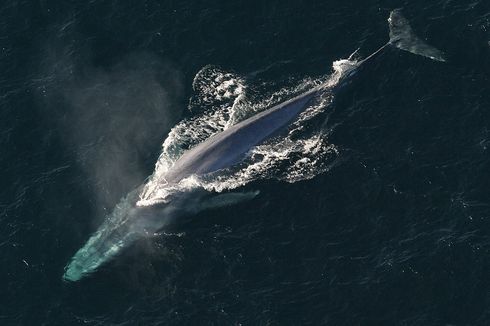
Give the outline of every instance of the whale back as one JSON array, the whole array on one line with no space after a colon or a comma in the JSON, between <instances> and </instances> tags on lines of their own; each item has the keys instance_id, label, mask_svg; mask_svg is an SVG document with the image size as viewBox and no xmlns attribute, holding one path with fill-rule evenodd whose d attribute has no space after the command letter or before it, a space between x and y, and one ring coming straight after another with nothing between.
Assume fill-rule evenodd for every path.
<instances>
[{"instance_id":1,"label":"whale back","mask_svg":"<svg viewBox=\"0 0 490 326\"><path fill-rule=\"evenodd\" d=\"M319 89L316 88L249 118L223 131L212 136L206 140L183 154L174 164L167 173L165 177L166 181L170 183L176 183L186 177L194 174L199 175L206 174L230 167L240 162L244 157L247 152L255 146L265 141L273 136L284 127L288 125L295 118L306 108L311 100L317 93Z\"/></svg>"}]
</instances>

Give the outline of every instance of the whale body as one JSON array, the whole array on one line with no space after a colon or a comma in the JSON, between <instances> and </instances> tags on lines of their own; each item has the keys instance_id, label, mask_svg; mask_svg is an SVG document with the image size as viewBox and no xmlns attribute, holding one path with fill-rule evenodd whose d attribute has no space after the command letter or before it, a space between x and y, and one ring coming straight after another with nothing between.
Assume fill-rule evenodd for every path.
<instances>
[{"instance_id":1,"label":"whale body","mask_svg":"<svg viewBox=\"0 0 490 326\"><path fill-rule=\"evenodd\" d=\"M157 205L140 207L137 203L141 186L124 197L94 234L89 239L84 246L77 251L65 268L63 279L67 281L77 281L96 270L136 240L161 230L166 223L165 216L169 216L180 210L191 213L211 207L217 207L244 200L248 200L255 197L258 193L232 194L221 194L205 202L188 194L183 194L175 199L172 203L163 207ZM234 125L223 131L214 135L186 152L171 166L164 177L167 184L175 184L192 175L204 175L232 167L242 161L251 149L276 135L298 117L328 85L323 84ZM349 68L334 87L339 89L355 73L360 66L371 61L385 49L391 47L396 48L442 62L446 60L444 54L426 43L416 36L407 21L401 14L400 10L393 10L389 16L390 41L361 61Z\"/></svg>"}]
</instances>

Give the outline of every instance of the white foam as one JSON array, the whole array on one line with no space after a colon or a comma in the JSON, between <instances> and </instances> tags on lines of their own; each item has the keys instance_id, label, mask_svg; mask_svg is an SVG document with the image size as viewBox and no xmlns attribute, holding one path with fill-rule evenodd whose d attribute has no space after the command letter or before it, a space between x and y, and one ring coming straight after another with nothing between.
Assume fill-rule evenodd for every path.
<instances>
[{"instance_id":1,"label":"white foam","mask_svg":"<svg viewBox=\"0 0 490 326\"><path fill-rule=\"evenodd\" d=\"M211 66L205 67L196 74L193 83L195 94L188 107L193 112L199 112L196 116L180 122L170 132L162 147L162 152L156 164L154 173L149 178L142 191L137 205L144 206L165 202L175 193L201 187L207 190L219 192L239 187L259 178L274 178L288 182L295 182L311 178L327 170L332 159L338 156L337 148L328 142L326 130L317 130L312 133L302 132L309 121L325 110L332 101L332 94L328 91L339 82L341 77L351 72L356 66L356 61L338 60L333 63L333 73L329 76L316 79L306 79L291 88L285 88L275 92L263 100L257 100L248 96L245 81L240 77ZM212 135L222 131L255 113L266 109L320 84L326 85L324 95L314 104L303 112L292 126L285 137L278 137L252 149L244 163L235 168L209 176L190 176L177 184L169 185L165 180L165 174L184 151L200 143Z\"/></svg>"}]
</instances>

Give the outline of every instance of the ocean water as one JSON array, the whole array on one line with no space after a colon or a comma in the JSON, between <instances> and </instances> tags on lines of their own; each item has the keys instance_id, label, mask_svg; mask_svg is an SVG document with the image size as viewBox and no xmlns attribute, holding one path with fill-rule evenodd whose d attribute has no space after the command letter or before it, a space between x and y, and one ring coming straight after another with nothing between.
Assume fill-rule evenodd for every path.
<instances>
[{"instance_id":1,"label":"ocean water","mask_svg":"<svg viewBox=\"0 0 490 326\"><path fill-rule=\"evenodd\" d=\"M5 1L0 4L0 175L0 325L488 325L490 321L490 155L490 7L487 1L273 1L262 2L124 1ZM356 49L359 60L388 42L387 16L394 8L401 8L418 36L444 52L448 62L438 62L390 48L357 72L339 92L325 94L285 135L254 150L248 168L193 183L213 194L257 194L248 200L195 211L170 222L157 235L136 241L96 272L75 283L61 279L71 257L104 222L122 197L142 184L151 185L141 197L148 204L164 200L167 194L154 177L186 149L228 126L325 81L333 81L341 59L347 59Z\"/></svg>"}]
</instances>

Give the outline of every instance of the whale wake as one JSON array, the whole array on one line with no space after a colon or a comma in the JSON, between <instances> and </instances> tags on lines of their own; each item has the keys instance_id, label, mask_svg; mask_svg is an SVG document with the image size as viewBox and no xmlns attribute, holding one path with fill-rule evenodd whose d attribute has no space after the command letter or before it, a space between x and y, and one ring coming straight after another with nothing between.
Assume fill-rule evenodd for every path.
<instances>
[{"instance_id":1,"label":"whale wake","mask_svg":"<svg viewBox=\"0 0 490 326\"><path fill-rule=\"evenodd\" d=\"M315 79L305 79L293 86L281 89L260 99L248 92L248 87L244 79L234 74L224 72L214 67L204 67L196 76L193 84L196 94L189 104L191 112L197 111L195 106L206 107L202 113L181 122L174 127L163 144L161 154L156 164L154 171L141 191L137 206L149 206L162 203L167 203L173 194L197 188L203 188L209 191L220 192L237 188L257 179L268 179L273 178L288 182L294 182L311 178L327 170L338 155L338 148L328 142L328 128L309 128L308 122L326 113L324 109L334 100L330 89L337 85L344 73L356 67L356 60L338 60L333 63L333 74ZM311 104L289 128L284 136L274 138L252 149L243 163L227 170L202 176L193 175L175 184L166 183L165 176L168 170L184 152L208 138L249 117L289 98L324 83L325 87L319 100Z\"/></svg>"}]
</instances>

